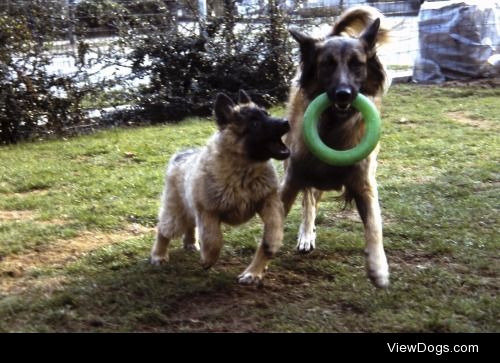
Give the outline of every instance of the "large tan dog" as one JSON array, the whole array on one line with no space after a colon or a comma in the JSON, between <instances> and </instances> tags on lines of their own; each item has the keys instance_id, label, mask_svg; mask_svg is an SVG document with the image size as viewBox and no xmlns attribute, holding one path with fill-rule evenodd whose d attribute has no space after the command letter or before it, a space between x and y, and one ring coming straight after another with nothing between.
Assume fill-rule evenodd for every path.
<instances>
[{"instance_id":1,"label":"large tan dog","mask_svg":"<svg viewBox=\"0 0 500 363\"><path fill-rule=\"evenodd\" d=\"M286 137L286 142L291 152L291 157L286 163L286 173L281 193L286 214L289 211L299 192L303 190L303 216L299 232L297 249L302 252L308 252L314 249L316 236L315 223L316 211L322 191L331 190L343 190L347 202L354 200L364 225L366 245L366 264L368 275L377 287L386 287L389 283L389 272L382 239L382 222L375 176L379 146L364 160L352 166L340 167L327 165L312 155L304 143L302 132L303 115L309 103L321 93L326 92L335 104L323 113L319 122L319 135L328 146L338 150L344 150L356 146L364 132L361 114L350 105L359 92L371 97L380 107L380 99L384 91L386 76L384 69L376 53L376 46L387 40L388 30L380 27L382 14L373 8L365 6L351 9L344 13L334 25L331 33L325 39L316 39L295 29L289 31L300 47L301 63L297 77L291 89L289 105L289 119L291 130Z\"/></svg>"},{"instance_id":2,"label":"large tan dog","mask_svg":"<svg viewBox=\"0 0 500 363\"><path fill-rule=\"evenodd\" d=\"M260 281L269 261L282 245L284 213L278 190L279 186L277 174L269 159L273 158L283 160L289 156L289 150L280 139L290 129L287 121L270 117L264 110L256 106L245 92L240 91L239 104L235 105L232 100L222 93L218 95L215 102L215 113L217 124L219 129L203 149L183 151L173 156L167 169L159 216L156 241L151 252L151 262L156 265L168 261L168 245L170 240L183 235L185 249L197 249L195 234L196 227L200 238L202 267L209 269L218 259L223 243L223 237L221 231L221 223L236 225L246 222L258 212L264 223L264 234L251 264L239 277L239 283L250 284Z\"/></svg>"}]
</instances>

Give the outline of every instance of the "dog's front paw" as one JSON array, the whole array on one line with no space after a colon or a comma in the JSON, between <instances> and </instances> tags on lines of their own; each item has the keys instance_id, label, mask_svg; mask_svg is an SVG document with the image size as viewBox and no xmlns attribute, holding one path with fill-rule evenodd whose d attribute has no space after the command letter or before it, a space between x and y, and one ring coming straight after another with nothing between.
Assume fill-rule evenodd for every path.
<instances>
[{"instance_id":1,"label":"dog's front paw","mask_svg":"<svg viewBox=\"0 0 500 363\"><path fill-rule=\"evenodd\" d=\"M315 244L316 234L314 230L307 230L301 226L298 236L297 250L302 253L306 253L310 252L315 249Z\"/></svg>"},{"instance_id":2,"label":"dog's front paw","mask_svg":"<svg viewBox=\"0 0 500 363\"><path fill-rule=\"evenodd\" d=\"M366 267L368 276L374 285L379 288L387 288L389 285L389 270L387 260L384 252L377 254L368 254Z\"/></svg>"},{"instance_id":3,"label":"dog's front paw","mask_svg":"<svg viewBox=\"0 0 500 363\"><path fill-rule=\"evenodd\" d=\"M158 266L166 263L169 261L169 257L167 253L166 255L162 256L158 255L151 255L150 260L150 264Z\"/></svg>"},{"instance_id":4,"label":"dog's front paw","mask_svg":"<svg viewBox=\"0 0 500 363\"><path fill-rule=\"evenodd\" d=\"M389 273L388 268L384 268L386 269L373 270L375 269L368 269L367 274L368 272L368 276L373 284L375 286L379 288L387 288L389 285Z\"/></svg>"},{"instance_id":5,"label":"dog's front paw","mask_svg":"<svg viewBox=\"0 0 500 363\"><path fill-rule=\"evenodd\" d=\"M369 277L372 282L376 287L384 289L389 287L389 274L388 272L385 274L369 273Z\"/></svg>"},{"instance_id":6,"label":"dog's front paw","mask_svg":"<svg viewBox=\"0 0 500 363\"><path fill-rule=\"evenodd\" d=\"M260 274L249 272L244 272L238 276L238 283L244 285L249 285L254 284L258 285L262 284L262 274Z\"/></svg>"}]
</instances>

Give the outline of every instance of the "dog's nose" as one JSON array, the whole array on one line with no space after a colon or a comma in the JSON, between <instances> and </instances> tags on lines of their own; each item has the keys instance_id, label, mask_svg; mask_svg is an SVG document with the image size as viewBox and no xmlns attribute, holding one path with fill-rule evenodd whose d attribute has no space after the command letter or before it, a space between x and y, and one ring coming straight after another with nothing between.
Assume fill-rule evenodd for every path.
<instances>
[{"instance_id":1,"label":"dog's nose","mask_svg":"<svg viewBox=\"0 0 500 363\"><path fill-rule=\"evenodd\" d=\"M346 87L340 87L342 88L338 88L335 92L335 101L339 103L349 103L351 100L352 92L350 88Z\"/></svg>"},{"instance_id":2,"label":"dog's nose","mask_svg":"<svg viewBox=\"0 0 500 363\"><path fill-rule=\"evenodd\" d=\"M286 132L288 132L290 129L290 125L288 121L289 120L284 119L282 122L282 129Z\"/></svg>"}]
</instances>

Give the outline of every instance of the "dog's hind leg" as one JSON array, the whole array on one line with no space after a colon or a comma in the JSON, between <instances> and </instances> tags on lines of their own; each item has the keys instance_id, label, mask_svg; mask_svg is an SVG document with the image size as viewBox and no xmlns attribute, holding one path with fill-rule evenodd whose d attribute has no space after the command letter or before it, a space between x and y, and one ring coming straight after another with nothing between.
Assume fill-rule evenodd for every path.
<instances>
[{"instance_id":1,"label":"dog's hind leg","mask_svg":"<svg viewBox=\"0 0 500 363\"><path fill-rule=\"evenodd\" d=\"M201 211L196 218L196 223L198 228L199 236L201 244L200 248L201 254L201 263L203 268L208 269L217 261L223 244L223 238L220 223L220 218L213 214L203 211Z\"/></svg>"},{"instance_id":2,"label":"dog's hind leg","mask_svg":"<svg viewBox=\"0 0 500 363\"><path fill-rule=\"evenodd\" d=\"M197 234L197 232L195 227L189 227L186 231L184 235L183 242L183 246L185 250L190 251L197 251L200 249L197 240L196 232Z\"/></svg>"},{"instance_id":3,"label":"dog's hind leg","mask_svg":"<svg viewBox=\"0 0 500 363\"><path fill-rule=\"evenodd\" d=\"M163 235L159 226L157 230L156 240L153 246L151 251L150 262L155 265L160 265L169 261L168 247L170 239Z\"/></svg>"},{"instance_id":4,"label":"dog's hind leg","mask_svg":"<svg viewBox=\"0 0 500 363\"><path fill-rule=\"evenodd\" d=\"M241 284L246 284L259 283L261 280L269 262L275 255L278 251L282 244L284 223L284 214L283 207L278 192L266 199L262 209L258 212L264 224L264 232L262 241L259 245L251 263L242 274L239 275L238 282Z\"/></svg>"},{"instance_id":5,"label":"dog's hind leg","mask_svg":"<svg viewBox=\"0 0 500 363\"><path fill-rule=\"evenodd\" d=\"M307 253L315 249L316 229L315 225L316 211L316 200L315 195L316 191L312 188L306 188L303 192L302 217L302 221L299 230L297 248L298 251L302 253ZM322 194L317 194L318 198Z\"/></svg>"},{"instance_id":6,"label":"dog's hind leg","mask_svg":"<svg viewBox=\"0 0 500 363\"><path fill-rule=\"evenodd\" d=\"M367 187L357 192L353 192L354 199L359 213L364 225L366 246L365 248L367 273L374 285L381 288L386 288L389 284L389 271L386 257L383 246L382 227L381 213L378 198L378 193L376 183L373 179Z\"/></svg>"},{"instance_id":7,"label":"dog's hind leg","mask_svg":"<svg viewBox=\"0 0 500 363\"><path fill-rule=\"evenodd\" d=\"M151 251L150 262L155 265L159 265L168 262L169 258L168 250L168 246L171 240L180 236L186 229L187 223L184 216L174 214L171 209L166 208L162 208L160 212L159 220L157 228L156 240Z\"/></svg>"},{"instance_id":8,"label":"dog's hind leg","mask_svg":"<svg viewBox=\"0 0 500 363\"><path fill-rule=\"evenodd\" d=\"M165 187L162 195L158 219L156 240L152 248L150 258L150 262L155 265L159 265L163 263L168 262L169 258L168 251L168 246L171 239L178 237L185 232L187 225L186 215L182 203L180 196L176 193L176 189L171 179L167 178Z\"/></svg>"}]
</instances>

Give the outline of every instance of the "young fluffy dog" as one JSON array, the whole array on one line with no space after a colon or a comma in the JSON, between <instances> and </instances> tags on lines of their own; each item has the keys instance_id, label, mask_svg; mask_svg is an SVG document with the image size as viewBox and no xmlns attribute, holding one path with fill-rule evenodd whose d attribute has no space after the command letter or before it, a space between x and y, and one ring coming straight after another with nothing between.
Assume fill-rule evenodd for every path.
<instances>
[{"instance_id":1,"label":"young fluffy dog","mask_svg":"<svg viewBox=\"0 0 500 363\"><path fill-rule=\"evenodd\" d=\"M200 149L183 151L173 156L168 164L157 229L157 237L151 253L151 264L160 264L168 261L168 245L171 239L184 235L184 249L197 249L195 231L197 227L201 246L201 263L204 268L209 268L217 261L223 244L223 237L221 231L221 223L236 225L244 223L258 213L264 223L264 234L252 262L239 277L239 283L250 284L260 281L269 261L282 245L284 213L278 190L278 178L270 159L285 160L289 155L289 150L280 139L289 129L288 121L270 117L266 111L256 106L244 91L240 91L238 106L225 94L218 94L215 103L215 113L218 129L206 146Z\"/></svg>"}]
</instances>

